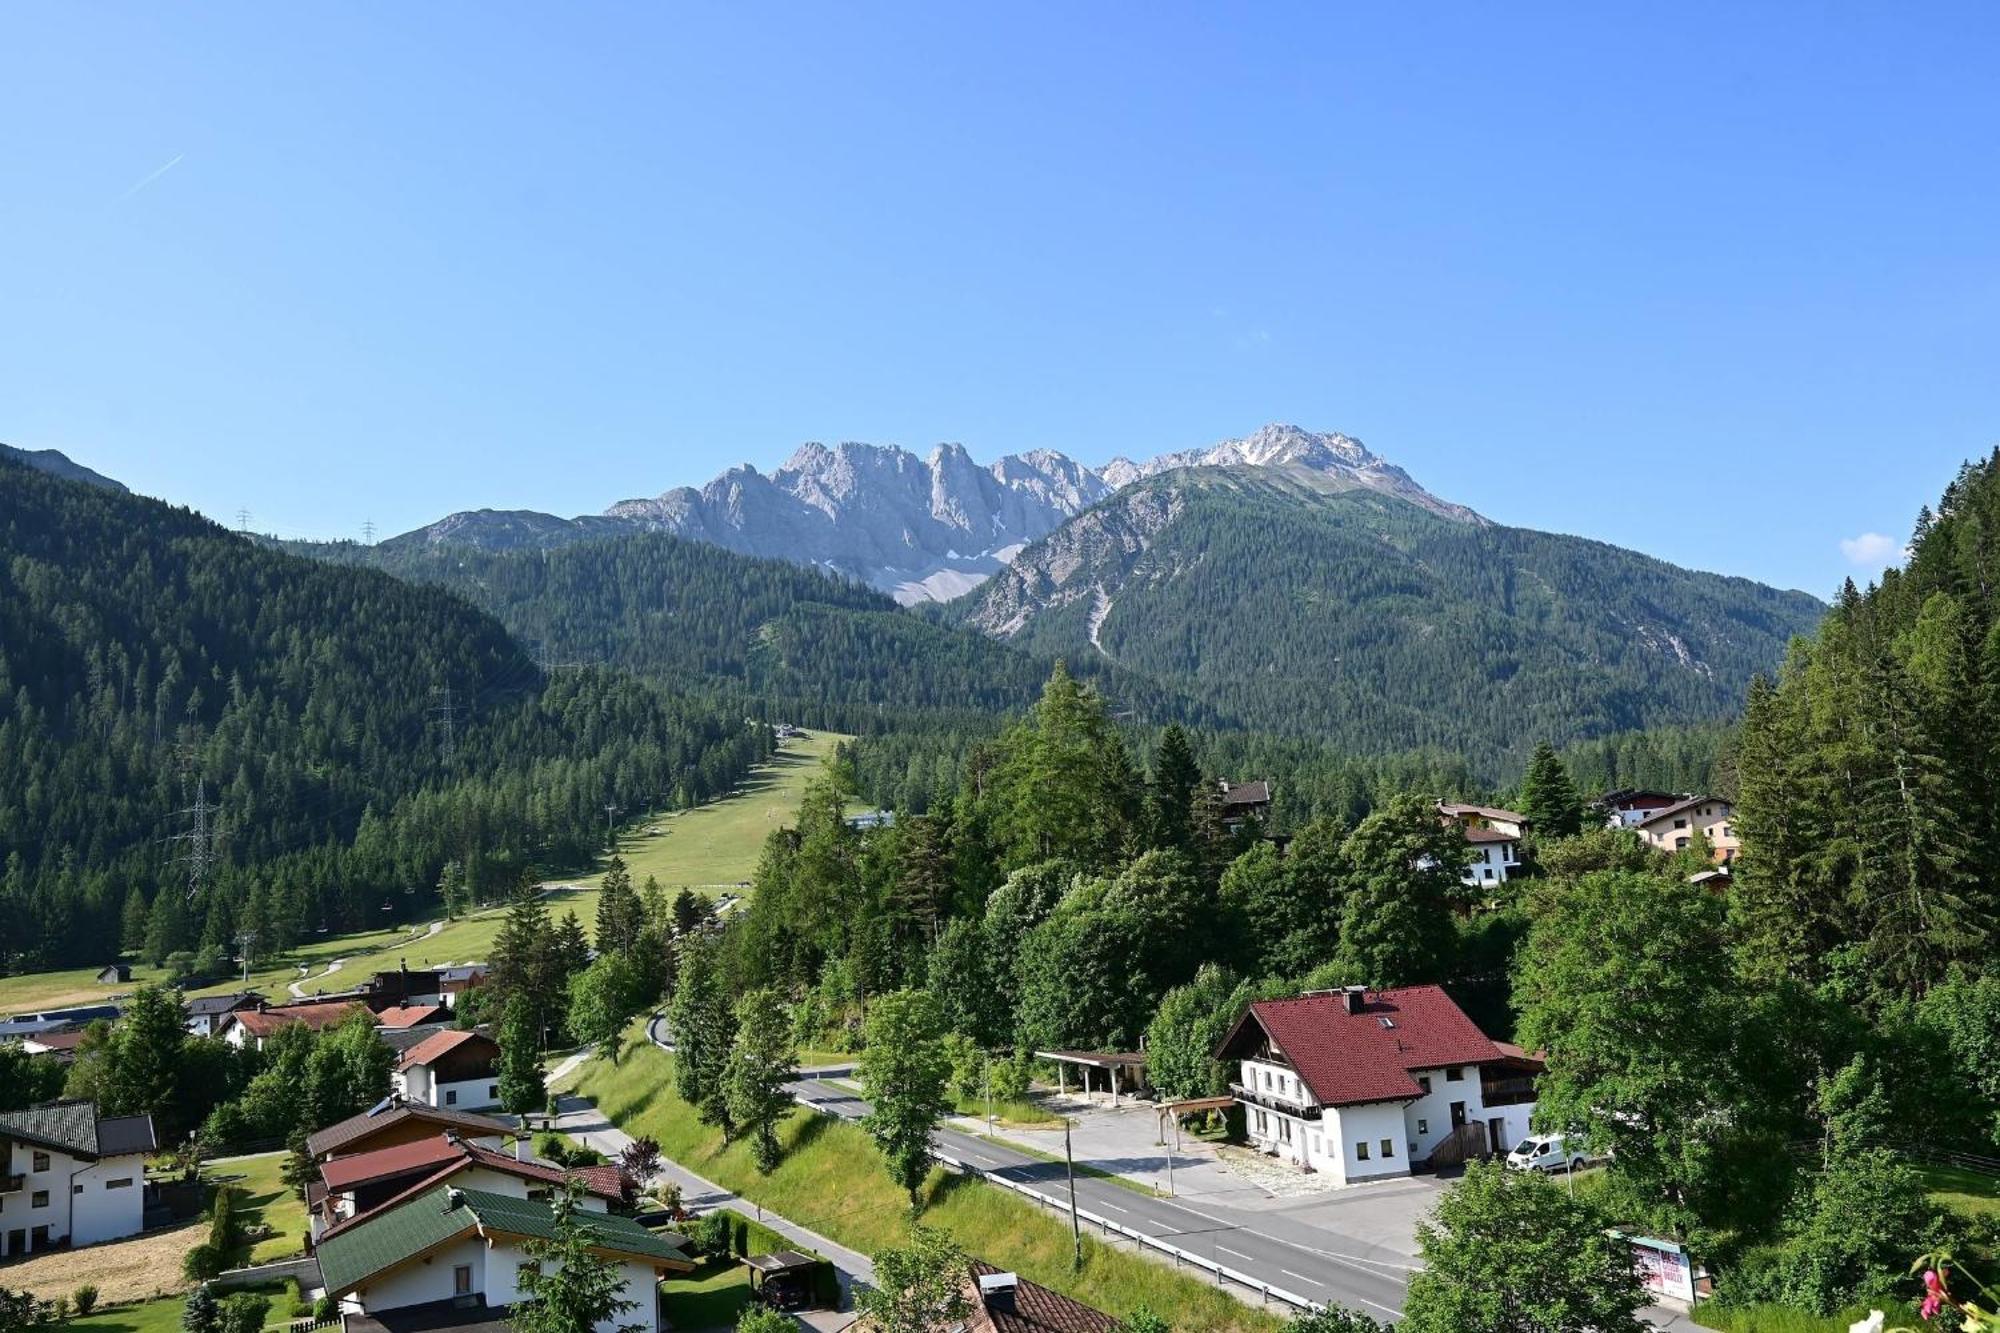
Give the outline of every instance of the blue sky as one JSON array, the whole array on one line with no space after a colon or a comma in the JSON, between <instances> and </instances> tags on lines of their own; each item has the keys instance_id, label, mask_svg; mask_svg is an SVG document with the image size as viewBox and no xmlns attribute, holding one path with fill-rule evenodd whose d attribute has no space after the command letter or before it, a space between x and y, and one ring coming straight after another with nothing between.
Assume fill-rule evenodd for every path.
<instances>
[{"instance_id":1,"label":"blue sky","mask_svg":"<svg viewBox=\"0 0 2000 1333\"><path fill-rule=\"evenodd\" d=\"M427 5L9 6L0 20L0 441L60 449L141 489L288 535L388 534L469 506L591 511L749 461L769 469L805 439L966 444L978 458L1043 445L1092 461L1213 442L1275 419L1356 434L1433 489L1506 522L1596 536L1686 563L1825 593L1888 556L1961 460L2000 444L2000 11L1993 4L1568 6L1150 5Z\"/></svg>"}]
</instances>

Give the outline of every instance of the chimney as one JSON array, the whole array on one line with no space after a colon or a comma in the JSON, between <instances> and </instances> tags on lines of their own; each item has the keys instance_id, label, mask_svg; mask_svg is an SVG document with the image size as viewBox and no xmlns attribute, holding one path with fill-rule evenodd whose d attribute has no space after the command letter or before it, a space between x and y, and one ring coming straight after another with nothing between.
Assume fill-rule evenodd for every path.
<instances>
[{"instance_id":1,"label":"chimney","mask_svg":"<svg viewBox=\"0 0 2000 1333\"><path fill-rule=\"evenodd\" d=\"M444 1212L449 1213L464 1205L465 1201L464 1194L460 1189L455 1187L447 1189Z\"/></svg>"},{"instance_id":2,"label":"chimney","mask_svg":"<svg viewBox=\"0 0 2000 1333\"><path fill-rule=\"evenodd\" d=\"M1010 1271L990 1274L983 1274L978 1277L978 1285L982 1304L987 1310L1010 1314L1014 1312L1019 1279L1016 1273Z\"/></svg>"},{"instance_id":3,"label":"chimney","mask_svg":"<svg viewBox=\"0 0 2000 1333\"><path fill-rule=\"evenodd\" d=\"M517 1161L527 1162L532 1160L532 1154L530 1150L531 1138L525 1131L515 1139L515 1155Z\"/></svg>"},{"instance_id":4,"label":"chimney","mask_svg":"<svg viewBox=\"0 0 2000 1333\"><path fill-rule=\"evenodd\" d=\"M1343 996L1345 1012L1349 1015L1356 1015L1362 1012L1365 1002L1366 988L1362 986L1348 986L1343 988Z\"/></svg>"}]
</instances>

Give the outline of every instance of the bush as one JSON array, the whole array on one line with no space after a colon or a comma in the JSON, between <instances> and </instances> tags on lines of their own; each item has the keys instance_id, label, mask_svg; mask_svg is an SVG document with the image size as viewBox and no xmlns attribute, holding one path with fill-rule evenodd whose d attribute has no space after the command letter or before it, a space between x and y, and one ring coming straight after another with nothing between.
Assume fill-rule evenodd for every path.
<instances>
[{"instance_id":1,"label":"bush","mask_svg":"<svg viewBox=\"0 0 2000 1333\"><path fill-rule=\"evenodd\" d=\"M232 1294L221 1302L220 1333L261 1333L271 1302L265 1296L250 1292Z\"/></svg>"},{"instance_id":2,"label":"bush","mask_svg":"<svg viewBox=\"0 0 2000 1333\"><path fill-rule=\"evenodd\" d=\"M704 1256L718 1258L727 1257L730 1253L734 1230L731 1219L732 1215L725 1211L715 1211L696 1219L687 1227L687 1235L698 1253Z\"/></svg>"},{"instance_id":3,"label":"bush","mask_svg":"<svg viewBox=\"0 0 2000 1333\"><path fill-rule=\"evenodd\" d=\"M217 1189L211 1207L211 1222L207 1245L226 1256L233 1252L241 1239L240 1227L236 1217L236 1200L239 1192L235 1187L225 1185Z\"/></svg>"},{"instance_id":4,"label":"bush","mask_svg":"<svg viewBox=\"0 0 2000 1333\"><path fill-rule=\"evenodd\" d=\"M796 1333L797 1325L791 1317L759 1302L753 1301L742 1308L736 1327L736 1333Z\"/></svg>"},{"instance_id":5,"label":"bush","mask_svg":"<svg viewBox=\"0 0 2000 1333\"><path fill-rule=\"evenodd\" d=\"M182 1269L184 1277L191 1281L200 1282L214 1278L222 1271L226 1261L224 1253L211 1244L204 1241L190 1249L184 1259Z\"/></svg>"},{"instance_id":6,"label":"bush","mask_svg":"<svg viewBox=\"0 0 2000 1333\"><path fill-rule=\"evenodd\" d=\"M338 1304L334 1297L323 1295L314 1304L312 1310L313 1317L317 1320L332 1320L338 1315Z\"/></svg>"},{"instance_id":7,"label":"bush","mask_svg":"<svg viewBox=\"0 0 2000 1333\"><path fill-rule=\"evenodd\" d=\"M72 1303L78 1316L88 1316L95 1308L99 1294L98 1286L85 1284L76 1289L72 1296Z\"/></svg>"}]
</instances>

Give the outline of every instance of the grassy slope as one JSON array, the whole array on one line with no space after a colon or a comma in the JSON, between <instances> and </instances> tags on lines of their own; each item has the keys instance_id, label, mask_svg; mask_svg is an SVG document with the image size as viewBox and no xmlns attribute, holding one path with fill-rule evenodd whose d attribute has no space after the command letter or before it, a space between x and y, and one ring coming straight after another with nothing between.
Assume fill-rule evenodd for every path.
<instances>
[{"instance_id":1,"label":"grassy slope","mask_svg":"<svg viewBox=\"0 0 2000 1333\"><path fill-rule=\"evenodd\" d=\"M275 1234L253 1246L248 1260L252 1263L261 1263L302 1253L307 1222L306 1207L282 1180L281 1171L285 1156L282 1151L222 1161L209 1167L209 1175L218 1183L233 1184L243 1191L240 1216L246 1226L261 1224L272 1229Z\"/></svg>"},{"instance_id":2,"label":"grassy slope","mask_svg":"<svg viewBox=\"0 0 2000 1333\"><path fill-rule=\"evenodd\" d=\"M908 1203L890 1180L871 1141L858 1126L796 1111L780 1129L785 1159L771 1176L758 1176L744 1142L722 1149L719 1134L703 1125L673 1091L671 1057L643 1043L615 1067L596 1059L584 1067L578 1091L594 1098L610 1120L628 1131L656 1137L667 1156L785 1216L864 1253L899 1242L906 1234ZM935 1171L927 1186L923 1222L950 1232L967 1252L1122 1317L1144 1303L1167 1319L1178 1333L1271 1333L1279 1322L1193 1277L1086 1237L1084 1268L1072 1273L1068 1227L1019 1197L989 1185Z\"/></svg>"},{"instance_id":3,"label":"grassy slope","mask_svg":"<svg viewBox=\"0 0 2000 1333\"><path fill-rule=\"evenodd\" d=\"M734 794L690 811L638 820L620 836L620 848L638 885L653 875L670 893L679 887L733 884L749 879L767 831L792 819L805 782L816 772L820 761L844 736L815 732L808 740L791 742ZM249 986L275 998L287 995L287 983L299 979L298 964L307 964L311 975L301 983L306 993L340 990L364 978L369 971L394 967L400 958L417 967L485 959L504 920L505 908L495 907L447 924L437 935L412 938L424 922L396 922L405 929L312 937L280 959L254 960ZM136 964L130 985L106 986L95 982L93 967L0 978L0 1015L98 1002L141 985L163 983L165 971ZM573 910L589 931L594 921L599 870L548 894L552 917ZM233 980L189 993L197 995L237 990L242 981ZM347 960L341 971L322 976L326 964L339 957Z\"/></svg>"}]
</instances>

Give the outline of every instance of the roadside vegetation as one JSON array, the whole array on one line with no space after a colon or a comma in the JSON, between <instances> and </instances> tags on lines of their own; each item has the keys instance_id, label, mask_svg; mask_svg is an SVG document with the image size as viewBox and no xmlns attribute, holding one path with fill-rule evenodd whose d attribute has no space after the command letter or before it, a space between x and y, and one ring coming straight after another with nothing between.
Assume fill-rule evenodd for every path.
<instances>
[{"instance_id":1,"label":"roadside vegetation","mask_svg":"<svg viewBox=\"0 0 2000 1333\"><path fill-rule=\"evenodd\" d=\"M576 1091L595 1100L602 1113L629 1133L656 1138L666 1156L760 1204L864 1254L902 1243L908 1235L910 1200L887 1173L881 1155L862 1128L797 1110L776 1126L781 1158L770 1175L759 1172L751 1145L739 1139L725 1146L720 1128L707 1124L675 1091L674 1057L646 1044L635 1025L632 1047L617 1066L597 1059L585 1067ZM922 1223L948 1233L964 1251L1121 1317L1146 1305L1183 1333L1235 1330L1239 1333L1272 1333L1281 1322L1196 1279L1086 1236L1084 1268L1071 1272L1071 1239L1066 1224L998 1187L931 1169L918 1188Z\"/></svg>"}]
</instances>

